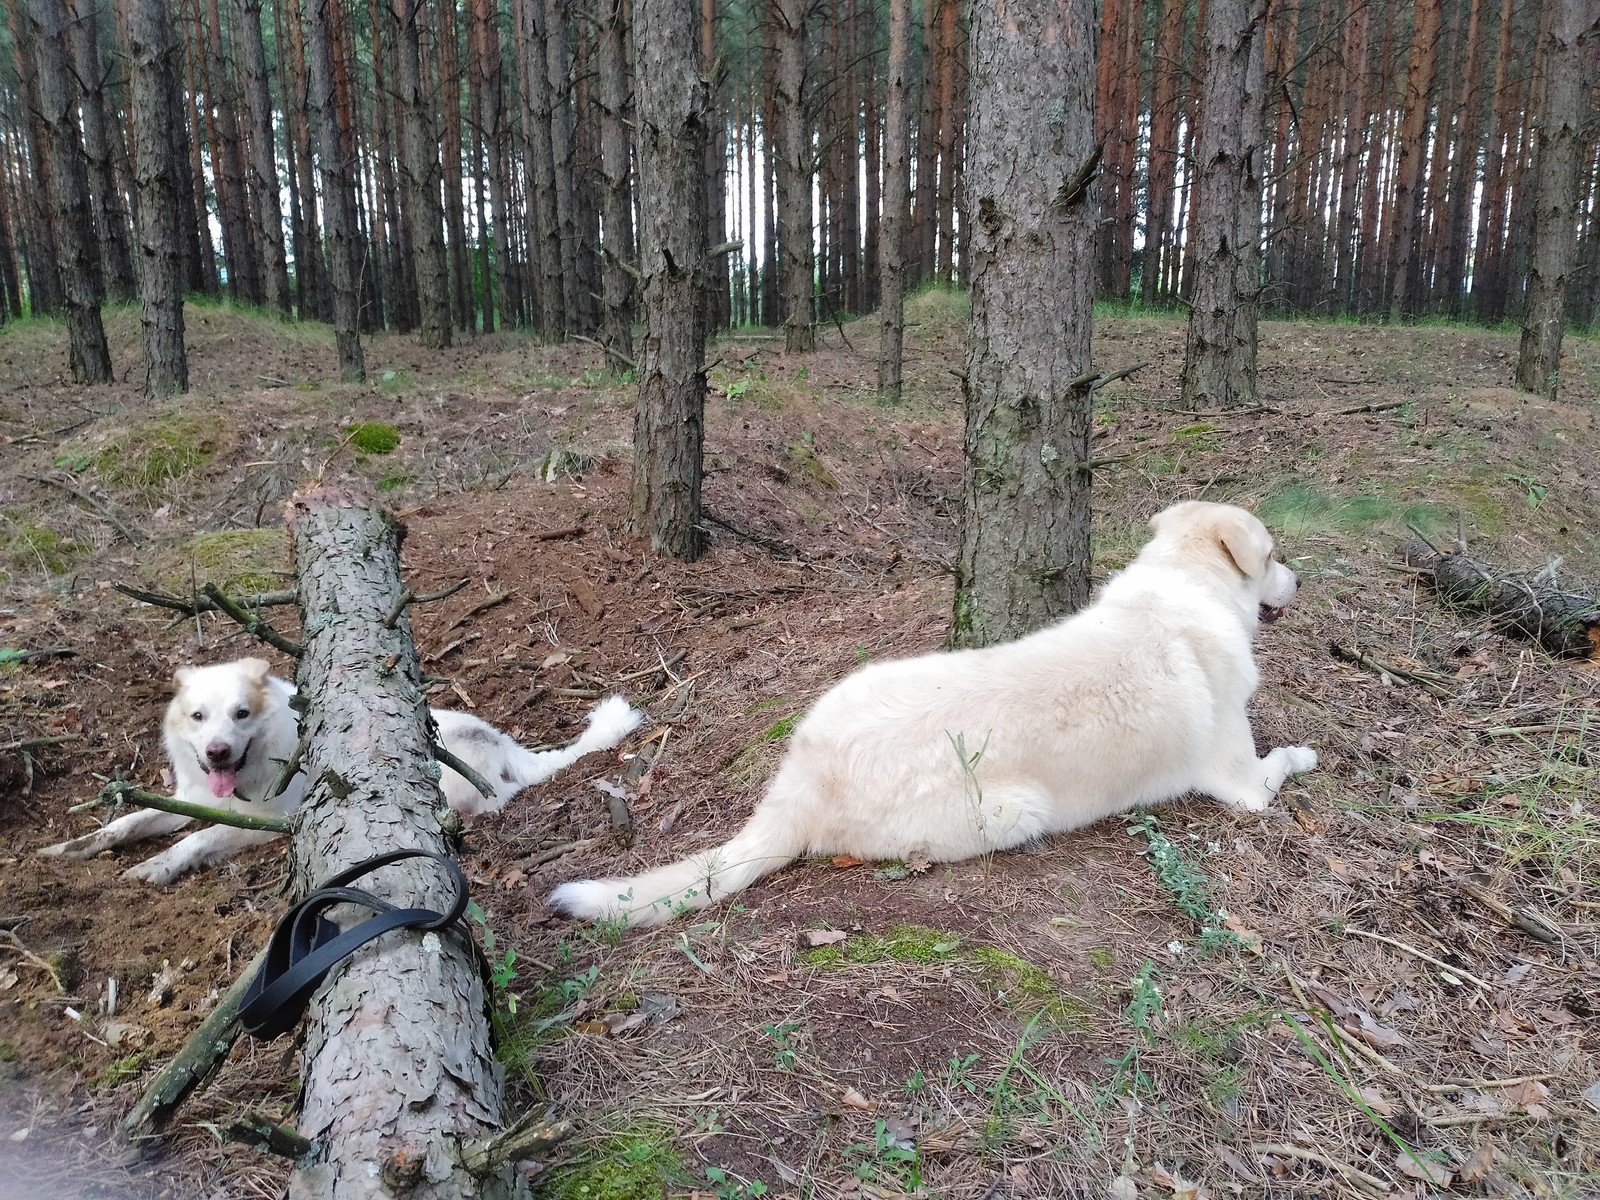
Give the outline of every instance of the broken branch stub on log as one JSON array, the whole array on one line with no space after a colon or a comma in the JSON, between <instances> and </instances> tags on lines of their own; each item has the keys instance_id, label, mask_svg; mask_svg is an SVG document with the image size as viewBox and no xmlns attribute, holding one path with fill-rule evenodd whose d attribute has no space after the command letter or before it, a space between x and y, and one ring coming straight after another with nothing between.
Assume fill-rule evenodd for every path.
<instances>
[{"instance_id":1,"label":"broken branch stub on log","mask_svg":"<svg viewBox=\"0 0 1600 1200\"><path fill-rule=\"evenodd\" d=\"M491 1050L485 989L466 933L454 928L440 933L391 932L336 966L308 1009L301 1073L303 1104L298 1131L316 1146L291 1175L290 1200L389 1198L384 1179L403 1175L415 1200L510 1197L514 1167L502 1166L480 1177L461 1164L460 1147L494 1135L501 1123L503 1076ZM404 848L449 853L423 681L407 615L385 625L402 593L396 524L363 494L329 485L302 493L291 501L288 514L305 634L295 680L317 721L302 762L311 783L293 842L293 879L300 895L331 874L371 857ZM449 908L450 882L423 859L383 867L366 885L375 895L403 907Z\"/></svg>"},{"instance_id":2,"label":"broken branch stub on log","mask_svg":"<svg viewBox=\"0 0 1600 1200\"><path fill-rule=\"evenodd\" d=\"M1554 656L1600 658L1600 604L1594 596L1566 591L1556 586L1549 570L1528 574L1508 573L1463 552L1441 552L1418 538L1399 547L1400 560L1429 579L1440 596L1449 604L1487 614L1500 629L1517 633L1537 642Z\"/></svg>"}]
</instances>

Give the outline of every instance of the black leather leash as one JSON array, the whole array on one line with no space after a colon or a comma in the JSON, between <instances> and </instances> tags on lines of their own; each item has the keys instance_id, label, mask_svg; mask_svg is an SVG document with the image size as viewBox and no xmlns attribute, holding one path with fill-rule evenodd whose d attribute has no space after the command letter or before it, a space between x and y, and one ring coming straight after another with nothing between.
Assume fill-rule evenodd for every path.
<instances>
[{"instance_id":1,"label":"black leather leash","mask_svg":"<svg viewBox=\"0 0 1600 1200\"><path fill-rule=\"evenodd\" d=\"M458 864L447 856L415 849L398 851L368 859L332 876L292 907L280 920L273 933L262 965L248 986L238 1019L243 1029L258 1039L269 1040L296 1026L317 986L335 965L367 943L395 929L439 930L461 920L468 905L468 883ZM454 884L454 900L447 914L424 908L401 908L347 884L384 866L409 858L430 858L443 868ZM323 914L337 904L352 904L371 909L376 915L345 931Z\"/></svg>"}]
</instances>

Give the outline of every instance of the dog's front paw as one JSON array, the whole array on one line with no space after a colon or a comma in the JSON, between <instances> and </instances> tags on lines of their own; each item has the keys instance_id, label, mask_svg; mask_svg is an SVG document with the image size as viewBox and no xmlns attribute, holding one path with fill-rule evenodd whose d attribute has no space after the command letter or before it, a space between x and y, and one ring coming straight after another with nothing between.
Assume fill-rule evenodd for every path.
<instances>
[{"instance_id":1,"label":"dog's front paw","mask_svg":"<svg viewBox=\"0 0 1600 1200\"><path fill-rule=\"evenodd\" d=\"M92 835L88 838L79 838L41 848L35 851L37 855L51 857L63 857L77 859L86 859L94 857L102 848L93 840Z\"/></svg>"},{"instance_id":2,"label":"dog's front paw","mask_svg":"<svg viewBox=\"0 0 1600 1200\"><path fill-rule=\"evenodd\" d=\"M122 877L154 885L165 885L173 883L189 869L189 864L179 861L167 860L165 855L159 855L124 871Z\"/></svg>"},{"instance_id":3,"label":"dog's front paw","mask_svg":"<svg viewBox=\"0 0 1600 1200\"><path fill-rule=\"evenodd\" d=\"M1224 803L1230 808L1240 812L1258 813L1266 811L1270 804L1271 796L1267 794L1261 794L1250 792L1245 792L1224 798Z\"/></svg>"},{"instance_id":4,"label":"dog's front paw","mask_svg":"<svg viewBox=\"0 0 1600 1200\"><path fill-rule=\"evenodd\" d=\"M1318 763L1318 756L1315 750L1305 746L1282 747L1280 751L1285 758L1289 775L1297 775L1316 770Z\"/></svg>"}]
</instances>

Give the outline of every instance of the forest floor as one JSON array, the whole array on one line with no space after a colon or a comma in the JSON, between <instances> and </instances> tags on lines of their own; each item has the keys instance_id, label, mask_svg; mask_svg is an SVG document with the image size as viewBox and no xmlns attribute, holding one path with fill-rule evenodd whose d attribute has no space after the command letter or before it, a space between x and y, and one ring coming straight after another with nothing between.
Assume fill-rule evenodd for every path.
<instances>
[{"instance_id":1,"label":"forest floor","mask_svg":"<svg viewBox=\"0 0 1600 1200\"><path fill-rule=\"evenodd\" d=\"M415 616L439 706L468 706L533 745L570 739L597 693L620 687L653 716L619 756L593 758L469 828L466 861L503 970L495 1014L519 1105L541 1100L577 1122L578 1136L531 1172L534 1195L569 1200L670 1196L940 1197L1512 1196L1600 1195L1600 666L1558 661L1442 606L1393 559L1409 522L1517 569L1561 558L1563 580L1600 587L1600 342L1571 338L1560 404L1511 390L1516 337L1493 331L1267 322L1261 332L1263 409L1204 417L1176 410L1182 322L1110 315L1095 330L1100 369L1150 364L1098 396L1096 500L1096 576L1127 562L1159 507L1195 496L1254 506L1302 575L1299 605L1259 638L1258 742L1317 746L1322 763L1259 817L1192 800L1010 853L951 865L806 861L691 921L625 936L552 918L542 900L556 882L660 863L725 839L749 812L798 712L861 662L938 648L947 628L960 487L963 300L937 291L913 303L907 399L887 406L875 395L872 321L827 329L815 356L786 357L770 334L722 339L705 422L711 550L692 566L658 559L622 529L628 501L632 388L599 371L597 352L497 334L433 356L394 336L369 339L370 384L340 386L330 333L230 309L190 308L192 395L154 406L137 398L137 314L109 318L119 384L91 390L65 384L64 329L35 321L0 331L0 648L69 647L76 655L0 665L0 743L64 734L78 740L0 756L0 977L0 1199L102 1196L209 1200L278 1195L286 1165L214 1137L209 1126L240 1105L290 1117L297 1084L293 1040L241 1045L165 1141L135 1160L112 1137L118 1118L260 944L284 900L281 844L159 890L120 877L150 846L80 863L34 858L32 850L94 827L93 814L68 814L115 771L161 786L160 717L175 666L263 652L226 621L177 619L111 591L113 579L181 591L208 579L237 592L291 585L279 514L292 489L326 471L368 476L406 520L405 567L418 592L470 577L470 589ZM646 738L660 746L623 845L595 779L618 780ZM400 439L389 453L358 452L345 433L354 421L393 425ZM1379 674L1333 657L1333 641L1400 669ZM179 969L164 1001L146 999L164 963Z\"/></svg>"}]
</instances>

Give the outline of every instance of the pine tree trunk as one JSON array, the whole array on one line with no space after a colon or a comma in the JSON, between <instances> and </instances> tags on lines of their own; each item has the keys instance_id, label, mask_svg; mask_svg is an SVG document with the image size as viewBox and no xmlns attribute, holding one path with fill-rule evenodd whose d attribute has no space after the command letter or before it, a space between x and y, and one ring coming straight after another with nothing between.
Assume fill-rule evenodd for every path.
<instances>
[{"instance_id":1,"label":"pine tree trunk","mask_svg":"<svg viewBox=\"0 0 1600 1200\"><path fill-rule=\"evenodd\" d=\"M635 256L630 169L630 142L626 122L628 106L627 37L623 0L599 0L597 42L601 131L601 163L605 181L603 220L603 266L604 312L600 338L618 371L630 367L634 356L632 329L635 310L633 267Z\"/></svg>"},{"instance_id":2,"label":"pine tree trunk","mask_svg":"<svg viewBox=\"0 0 1600 1200\"><path fill-rule=\"evenodd\" d=\"M878 369L878 389L884 400L899 401L902 395L906 230L909 214L909 44L910 22L909 0L888 0L889 38L886 90L883 204L877 268L881 290L880 313L881 330Z\"/></svg>"},{"instance_id":3,"label":"pine tree trunk","mask_svg":"<svg viewBox=\"0 0 1600 1200\"><path fill-rule=\"evenodd\" d=\"M1547 0L1551 7L1543 28L1545 75L1544 100L1538 119L1537 188L1532 260L1517 372L1518 387L1554 398L1558 390L1568 278L1574 267L1576 243L1575 209L1581 146L1580 126L1584 107L1583 53L1600 23L1591 0Z\"/></svg>"},{"instance_id":4,"label":"pine tree trunk","mask_svg":"<svg viewBox=\"0 0 1600 1200\"><path fill-rule=\"evenodd\" d=\"M543 0L544 32L547 76L550 90L550 135L561 268L562 302L564 316L563 333L575 330L580 322L581 304L577 264L577 232L572 151L571 76L564 0Z\"/></svg>"},{"instance_id":5,"label":"pine tree trunk","mask_svg":"<svg viewBox=\"0 0 1600 1200\"><path fill-rule=\"evenodd\" d=\"M1335 313L1351 312L1356 301L1357 225L1357 204L1361 155L1366 142L1371 91L1371 74L1366 69L1371 8L1363 3L1352 16L1345 52L1346 73L1356 73L1356 80L1346 79L1339 205L1332 286L1328 295L1330 312Z\"/></svg>"},{"instance_id":6,"label":"pine tree trunk","mask_svg":"<svg viewBox=\"0 0 1600 1200\"><path fill-rule=\"evenodd\" d=\"M1272 180L1267 201L1271 216L1265 250L1265 278L1276 294L1287 274L1286 257L1291 234L1290 202L1292 194L1290 161L1295 157L1293 108L1288 94L1290 83L1288 76L1297 56L1300 0L1288 0L1285 4L1274 6L1268 18L1266 32L1271 45L1266 55L1271 59L1273 85L1268 98L1276 110L1276 125L1268 177ZM1197 31L1197 58L1205 53L1203 31Z\"/></svg>"},{"instance_id":7,"label":"pine tree trunk","mask_svg":"<svg viewBox=\"0 0 1600 1200\"><path fill-rule=\"evenodd\" d=\"M265 298L259 259L251 229L239 119L239 96L233 84L231 65L224 51L218 0L207 0L209 47L209 81L207 101L215 115L217 140L213 140L213 163L230 280L237 274L234 296L255 305L263 305Z\"/></svg>"},{"instance_id":8,"label":"pine tree trunk","mask_svg":"<svg viewBox=\"0 0 1600 1200\"><path fill-rule=\"evenodd\" d=\"M1461 78L1458 103L1461 121L1450 177L1447 240L1443 255L1443 278L1440 289L1448 312L1454 318L1462 315L1466 298L1464 292L1468 264L1471 208L1479 180L1478 174L1484 90L1482 76L1485 40L1482 35L1480 0L1470 0L1465 69Z\"/></svg>"},{"instance_id":9,"label":"pine tree trunk","mask_svg":"<svg viewBox=\"0 0 1600 1200\"><path fill-rule=\"evenodd\" d=\"M56 315L63 310L62 268L52 207L54 190L48 146L49 136L41 116L35 54L24 0L9 0L8 8L17 76L18 106L33 178L24 182L19 165L19 195L27 213L23 243L29 282L29 302L35 315Z\"/></svg>"},{"instance_id":10,"label":"pine tree trunk","mask_svg":"<svg viewBox=\"0 0 1600 1200\"><path fill-rule=\"evenodd\" d=\"M261 0L239 0L239 29L247 103L246 109L251 124L250 193L257 207L256 219L261 233L260 249L266 304L285 318L293 314L283 235L283 223L276 160L272 105L261 25Z\"/></svg>"},{"instance_id":11,"label":"pine tree trunk","mask_svg":"<svg viewBox=\"0 0 1600 1200\"><path fill-rule=\"evenodd\" d=\"M695 0L637 0L635 8L636 100L639 163L640 247L639 257L646 338L639 366L639 397L635 422L632 521L635 532L648 535L655 551L691 561L701 553L701 489L704 393L706 232L703 220L706 180L704 153L709 105L706 84L698 69Z\"/></svg>"},{"instance_id":12,"label":"pine tree trunk","mask_svg":"<svg viewBox=\"0 0 1600 1200\"><path fill-rule=\"evenodd\" d=\"M775 106L779 135L773 156L776 162L778 203L782 206L781 254L785 313L785 348L788 353L803 353L816 349L815 278L812 237L814 222L812 187L813 158L810 121L805 110L806 40L806 0L773 0L772 14L778 63L775 81Z\"/></svg>"},{"instance_id":13,"label":"pine tree trunk","mask_svg":"<svg viewBox=\"0 0 1600 1200\"><path fill-rule=\"evenodd\" d=\"M1227 408L1256 402L1256 334L1261 287L1259 257L1264 55L1261 7L1252 12L1252 0L1209 0L1203 47L1206 65L1197 152L1195 272L1182 384L1182 405L1191 409Z\"/></svg>"},{"instance_id":14,"label":"pine tree trunk","mask_svg":"<svg viewBox=\"0 0 1600 1200\"><path fill-rule=\"evenodd\" d=\"M1179 85L1182 72L1181 52L1187 0L1164 0L1155 53L1147 184L1147 222L1140 290L1141 302L1147 309L1167 300L1163 279L1170 269L1168 258L1173 254L1173 196L1178 155L1177 126Z\"/></svg>"},{"instance_id":15,"label":"pine tree trunk","mask_svg":"<svg viewBox=\"0 0 1600 1200\"><path fill-rule=\"evenodd\" d=\"M544 29L544 0L518 0L518 10L522 17L524 104L524 119L529 147L533 218L530 236L537 240L539 269L537 287L542 333L557 340L572 329L571 319L566 311L562 276L563 268L551 132L550 95ZM601 72L622 71L621 89L626 96L626 47L619 30L613 45L606 47L603 33ZM621 131L624 179L626 185L628 146L622 112L617 112L613 137ZM620 64L609 61L608 54L621 56ZM630 209L627 222L631 237L632 215ZM616 6L623 0L602 0ZM615 265L608 254L608 266Z\"/></svg>"},{"instance_id":16,"label":"pine tree trunk","mask_svg":"<svg viewBox=\"0 0 1600 1200\"><path fill-rule=\"evenodd\" d=\"M437 146L430 124L428 99L423 88L421 41L418 27L420 0L389 0L397 59L398 101L402 109L404 129L402 171L406 192L417 286L421 345L432 350L451 345L451 322Z\"/></svg>"},{"instance_id":17,"label":"pine tree trunk","mask_svg":"<svg viewBox=\"0 0 1600 1200\"><path fill-rule=\"evenodd\" d=\"M374 80L372 99L373 123L371 148L376 189L376 208L382 219L382 241L390 323L397 332L408 333L415 329L415 279L409 264L408 237L405 231L397 176L402 170L396 149L403 141L399 119L395 112L394 57L392 39L385 36L382 0L369 0L370 51Z\"/></svg>"},{"instance_id":18,"label":"pine tree trunk","mask_svg":"<svg viewBox=\"0 0 1600 1200\"><path fill-rule=\"evenodd\" d=\"M318 135L333 301L335 334L343 380L356 383L365 379L364 358L360 337L361 277L363 254L351 171L355 157L344 152L345 132L335 88L330 6L340 0L308 0L309 99Z\"/></svg>"},{"instance_id":19,"label":"pine tree trunk","mask_svg":"<svg viewBox=\"0 0 1600 1200\"><path fill-rule=\"evenodd\" d=\"M1094 108L1097 142L1109 151L1115 136L1114 123L1119 115L1115 97L1122 65L1120 59L1123 42L1121 36L1122 0L1103 0L1100 10ZM1113 255L1113 234L1111 223L1109 219L1102 221L1096 232L1094 257L1095 293L1096 297L1108 297L1112 291ZM1108 169L1099 178L1099 197L1102 213L1109 214L1115 211L1118 180L1115 171ZM1108 161L1115 153L1103 151Z\"/></svg>"},{"instance_id":20,"label":"pine tree trunk","mask_svg":"<svg viewBox=\"0 0 1600 1200\"><path fill-rule=\"evenodd\" d=\"M293 140L296 146L296 168L299 174L299 191L302 203L303 250L296 253L296 273L302 313L323 321L332 320L332 294L319 217L312 126L309 111L309 88L301 0L288 0L288 69L285 73L286 92L293 95L286 105Z\"/></svg>"},{"instance_id":21,"label":"pine tree trunk","mask_svg":"<svg viewBox=\"0 0 1600 1200\"><path fill-rule=\"evenodd\" d=\"M462 184L464 173L462 137L460 56L455 15L455 0L434 0L437 14L438 82L445 212L457 330L471 335L475 330L470 249L466 231L465 202Z\"/></svg>"},{"instance_id":22,"label":"pine tree trunk","mask_svg":"<svg viewBox=\"0 0 1600 1200\"><path fill-rule=\"evenodd\" d=\"M1192 292L1196 258L1198 207L1195 201L1195 186L1197 154L1197 135L1201 114L1201 99L1208 67L1203 47L1202 31L1207 27L1208 0L1198 0L1195 47L1191 62L1184 153L1184 161L1190 168L1185 170L1180 205L1182 236L1180 251L1180 268L1176 275L1178 297L1186 303Z\"/></svg>"},{"instance_id":23,"label":"pine tree trunk","mask_svg":"<svg viewBox=\"0 0 1600 1200\"><path fill-rule=\"evenodd\" d=\"M867 3L860 6L859 13L865 45L861 67L864 76L863 91L864 186L865 204L862 221L863 247L863 265L861 285L861 311L869 311L881 304L881 281L879 277L883 158L884 153L882 114L879 103L876 48L878 41L875 4Z\"/></svg>"},{"instance_id":24,"label":"pine tree trunk","mask_svg":"<svg viewBox=\"0 0 1600 1200\"><path fill-rule=\"evenodd\" d=\"M958 73L958 35L960 31L956 4L951 0L941 4L939 17L938 116L937 128L939 163L937 202L938 220L936 274L940 282L951 285L955 277L953 252L955 221L956 78Z\"/></svg>"},{"instance_id":25,"label":"pine tree trunk","mask_svg":"<svg viewBox=\"0 0 1600 1200\"><path fill-rule=\"evenodd\" d=\"M726 124L723 115L717 67L718 50L716 32L717 0L699 0L698 34L701 70L711 90L708 112L711 123L705 147L705 215L708 245L721 245L725 240L726 182ZM728 256L721 256L710 265L707 297L708 311L708 329L713 330L728 326Z\"/></svg>"},{"instance_id":26,"label":"pine tree trunk","mask_svg":"<svg viewBox=\"0 0 1600 1200\"><path fill-rule=\"evenodd\" d=\"M316 1143L316 1153L296 1164L288 1186L288 1200L388 1200L400 1194L415 1200L509 1200L515 1191L513 1163L478 1177L461 1165L463 1146L488 1136L501 1121L503 1073L493 1057L484 982L467 936L459 927L432 933L395 933L338 964L309 1003L301 1059L301 1134ZM373 505L344 488L318 488L294 498L289 516L300 603L308 636L295 673L299 696L307 702L306 777L313 780L297 823L291 859L295 890L302 895L319 882L370 857L405 846L444 855L454 849L439 820L443 812L421 669L407 620L387 621L401 597L398 525ZM376 872L361 885L391 903L448 910L450 891L437 866L413 859ZM312 33L314 94L325 101L318 41ZM314 29L319 7L331 0L311 0Z\"/></svg>"},{"instance_id":27,"label":"pine tree trunk","mask_svg":"<svg viewBox=\"0 0 1600 1200\"><path fill-rule=\"evenodd\" d=\"M184 120L182 110L174 101L177 93L175 62L181 42L174 34L165 0L128 0L130 83L138 209L139 284L146 395L159 397L188 391L183 303L184 289L179 197L189 188L185 164L179 159L170 131Z\"/></svg>"},{"instance_id":28,"label":"pine tree trunk","mask_svg":"<svg viewBox=\"0 0 1600 1200\"><path fill-rule=\"evenodd\" d=\"M499 297L503 306L514 309L507 291L507 215L503 166L504 136L501 120L502 79L496 27L496 11L490 0L474 0L469 43L475 79L477 126L484 144L493 228L483 233L490 265L491 278L485 280L485 331L494 327L494 321L488 310L490 306L489 296Z\"/></svg>"},{"instance_id":29,"label":"pine tree trunk","mask_svg":"<svg viewBox=\"0 0 1600 1200\"><path fill-rule=\"evenodd\" d=\"M1415 296L1414 279L1423 196L1420 190L1428 148L1426 138L1441 16L1441 0L1416 0L1413 13L1413 34L1406 80L1405 106L1399 136L1394 205L1393 267L1390 287L1389 318L1394 322L1412 314Z\"/></svg>"},{"instance_id":30,"label":"pine tree trunk","mask_svg":"<svg viewBox=\"0 0 1600 1200\"><path fill-rule=\"evenodd\" d=\"M595 69L590 21L586 19L578 23L577 51L574 63L574 216L577 233L575 253L579 307L578 325L581 333L593 339L599 330L602 282L600 277L598 251L600 238L598 196L600 175L598 157L597 107L592 101L592 82Z\"/></svg>"},{"instance_id":31,"label":"pine tree trunk","mask_svg":"<svg viewBox=\"0 0 1600 1200\"><path fill-rule=\"evenodd\" d=\"M1089 0L1012 0L1004 10L975 4L970 11L967 194L973 274L971 323L965 385L966 421L962 527L957 570L952 642L977 647L1015 638L1080 607L1089 598L1090 474L1087 469L1092 406L1091 330L1093 277L1090 267L1097 213L1089 189L1095 160L1093 7Z\"/></svg>"},{"instance_id":32,"label":"pine tree trunk","mask_svg":"<svg viewBox=\"0 0 1600 1200\"><path fill-rule=\"evenodd\" d=\"M51 195L69 337L69 363L73 381L83 384L110 383L114 377L101 319L103 285L82 142L79 134L68 44L68 20L62 0L29 0L30 32L35 62L39 114L45 129L45 151L49 162Z\"/></svg>"},{"instance_id":33,"label":"pine tree trunk","mask_svg":"<svg viewBox=\"0 0 1600 1200\"><path fill-rule=\"evenodd\" d=\"M4 160L4 156L0 154L0 325L9 317L20 317L23 311L22 307L19 264L16 255L16 248Z\"/></svg>"},{"instance_id":34,"label":"pine tree trunk","mask_svg":"<svg viewBox=\"0 0 1600 1200\"><path fill-rule=\"evenodd\" d=\"M910 273L909 286L915 287L931 277L934 267L934 251L936 234L937 160L937 16L939 3L952 0L922 0L923 18L921 43L918 124L914 152L914 194L907 252Z\"/></svg>"},{"instance_id":35,"label":"pine tree trunk","mask_svg":"<svg viewBox=\"0 0 1600 1200\"><path fill-rule=\"evenodd\" d=\"M72 44L75 73L79 85L81 125L107 297L117 303L132 301L136 290L130 246L129 224L123 194L116 177L113 149L114 120L105 86L107 72L99 48L99 14L91 0L73 0Z\"/></svg>"}]
</instances>

